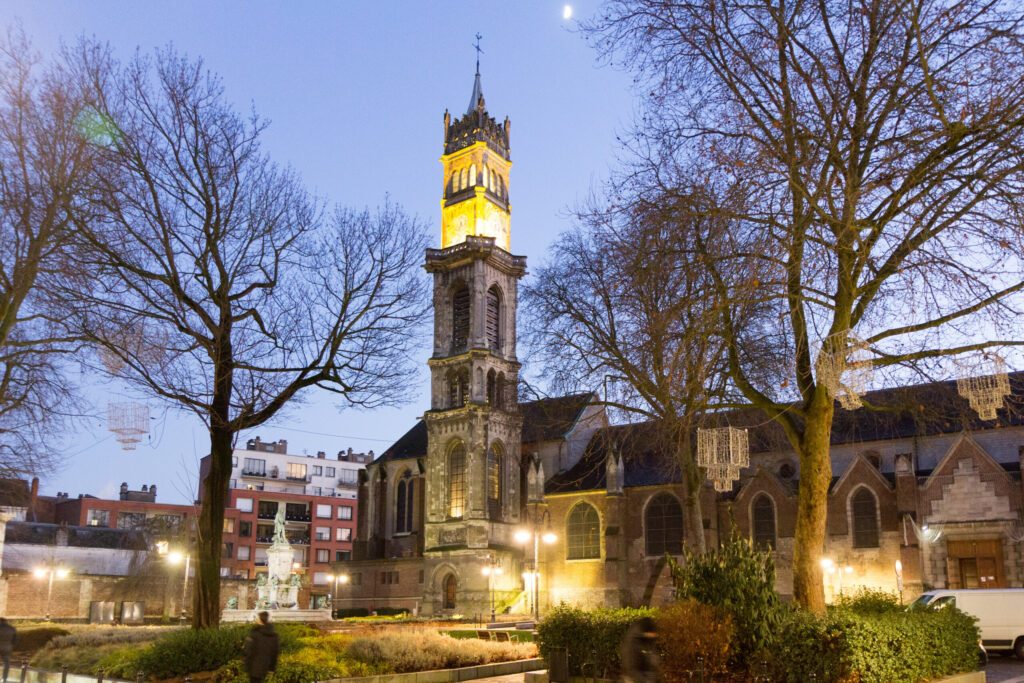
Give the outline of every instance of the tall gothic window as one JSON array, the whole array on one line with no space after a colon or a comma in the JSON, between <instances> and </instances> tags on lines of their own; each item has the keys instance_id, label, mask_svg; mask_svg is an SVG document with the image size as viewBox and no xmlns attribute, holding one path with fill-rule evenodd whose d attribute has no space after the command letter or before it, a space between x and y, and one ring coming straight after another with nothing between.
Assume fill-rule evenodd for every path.
<instances>
[{"instance_id":1,"label":"tall gothic window","mask_svg":"<svg viewBox=\"0 0 1024 683\"><path fill-rule=\"evenodd\" d=\"M457 579L454 574L448 574L443 581L443 609L452 610L456 608Z\"/></svg>"},{"instance_id":2,"label":"tall gothic window","mask_svg":"<svg viewBox=\"0 0 1024 683\"><path fill-rule=\"evenodd\" d=\"M511 403L509 395L508 397L509 390L504 373L499 373L496 380L495 399L495 406L500 409L505 409L506 405Z\"/></svg>"},{"instance_id":3,"label":"tall gothic window","mask_svg":"<svg viewBox=\"0 0 1024 683\"><path fill-rule=\"evenodd\" d=\"M493 350L500 350L500 319L501 297L500 291L496 286L492 286L487 293L486 331L488 347Z\"/></svg>"},{"instance_id":4,"label":"tall gothic window","mask_svg":"<svg viewBox=\"0 0 1024 683\"><path fill-rule=\"evenodd\" d=\"M598 512L592 505L585 503L579 503L570 512L567 522L567 559L600 559L600 538L599 534L600 522Z\"/></svg>"},{"instance_id":5,"label":"tall gothic window","mask_svg":"<svg viewBox=\"0 0 1024 683\"><path fill-rule=\"evenodd\" d=\"M860 487L852 498L851 504L853 535L853 548L874 548L879 547L879 535L877 505L875 497L868 488Z\"/></svg>"},{"instance_id":6,"label":"tall gothic window","mask_svg":"<svg viewBox=\"0 0 1024 683\"><path fill-rule=\"evenodd\" d=\"M466 447L460 442L450 450L448 461L448 517L453 518L460 518L464 516L466 500Z\"/></svg>"},{"instance_id":7,"label":"tall gothic window","mask_svg":"<svg viewBox=\"0 0 1024 683\"><path fill-rule=\"evenodd\" d=\"M752 541L758 550L776 549L776 531L775 506L771 497L766 494L760 494L754 500L751 507L751 523Z\"/></svg>"},{"instance_id":8,"label":"tall gothic window","mask_svg":"<svg viewBox=\"0 0 1024 683\"><path fill-rule=\"evenodd\" d=\"M496 374L493 368L487 373L486 386L486 394L488 402L491 406L496 406L497 401L496 388Z\"/></svg>"},{"instance_id":9,"label":"tall gothic window","mask_svg":"<svg viewBox=\"0 0 1024 683\"><path fill-rule=\"evenodd\" d=\"M452 352L463 352L467 347L470 324L470 292L465 283L461 281L452 295Z\"/></svg>"},{"instance_id":10,"label":"tall gothic window","mask_svg":"<svg viewBox=\"0 0 1024 683\"><path fill-rule=\"evenodd\" d=\"M504 470L504 460L502 448L497 442L490 446L487 455L486 471L487 481L487 493L488 513L491 520L501 520L502 485Z\"/></svg>"},{"instance_id":11,"label":"tall gothic window","mask_svg":"<svg viewBox=\"0 0 1024 683\"><path fill-rule=\"evenodd\" d=\"M414 489L414 480L410 472L407 468L399 479L396 486L396 533L408 533L413 531Z\"/></svg>"},{"instance_id":12,"label":"tall gothic window","mask_svg":"<svg viewBox=\"0 0 1024 683\"><path fill-rule=\"evenodd\" d=\"M469 397L469 388L468 371L464 370L452 370L448 372L446 379L448 386L448 408L457 408L467 404Z\"/></svg>"},{"instance_id":13,"label":"tall gothic window","mask_svg":"<svg viewBox=\"0 0 1024 683\"><path fill-rule=\"evenodd\" d=\"M460 191L466 189L468 186L468 172L466 168L462 168L460 175L459 189Z\"/></svg>"},{"instance_id":14,"label":"tall gothic window","mask_svg":"<svg viewBox=\"0 0 1024 683\"><path fill-rule=\"evenodd\" d=\"M675 497L666 493L662 493L655 496L648 505L644 518L646 550L646 556L660 556L667 553L677 555L682 553L683 523L683 514L681 505Z\"/></svg>"}]
</instances>

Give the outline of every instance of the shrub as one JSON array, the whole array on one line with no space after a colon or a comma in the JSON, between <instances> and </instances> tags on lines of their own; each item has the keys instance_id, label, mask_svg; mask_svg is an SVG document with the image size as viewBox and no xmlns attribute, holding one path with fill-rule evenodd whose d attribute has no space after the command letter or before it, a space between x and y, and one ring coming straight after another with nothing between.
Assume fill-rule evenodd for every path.
<instances>
[{"instance_id":1,"label":"shrub","mask_svg":"<svg viewBox=\"0 0 1024 683\"><path fill-rule=\"evenodd\" d=\"M150 642L166 634L180 629L180 627L127 627L92 628L67 635L57 636L46 646L50 648L63 648L81 646L99 646L115 644L122 644Z\"/></svg>"},{"instance_id":2,"label":"shrub","mask_svg":"<svg viewBox=\"0 0 1024 683\"><path fill-rule=\"evenodd\" d=\"M635 621L644 616L654 616L654 611L648 608L634 609L630 608L585 610L577 607L561 604L550 610L537 626L536 637L541 655L549 661L553 648L567 648L570 674L583 675L585 670L591 673L589 664L596 670L596 674L605 677L613 677L620 672L619 649L626 632Z\"/></svg>"},{"instance_id":3,"label":"shrub","mask_svg":"<svg viewBox=\"0 0 1024 683\"><path fill-rule=\"evenodd\" d=\"M861 613L841 607L832 609L826 617L816 617L806 612L791 610L785 612L774 644L752 659L751 674L765 674L772 680L798 682L810 680L827 681L855 680L864 683L926 680L973 670L977 664L977 631L972 618L953 608L915 612L893 611Z\"/></svg>"},{"instance_id":4,"label":"shrub","mask_svg":"<svg viewBox=\"0 0 1024 683\"><path fill-rule=\"evenodd\" d=\"M878 589L873 589L864 587L853 594L848 596L840 596L836 603L836 607L850 610L855 613L864 615L890 613L898 612L902 610L897 593Z\"/></svg>"},{"instance_id":5,"label":"shrub","mask_svg":"<svg viewBox=\"0 0 1024 683\"><path fill-rule=\"evenodd\" d=\"M726 673L730 651L730 643L734 635L731 616L720 608L699 603L691 599L676 603L657 612L656 621L659 637L659 648L662 659L662 677L668 683L680 683L692 680L691 672L699 671L702 665L706 674Z\"/></svg>"},{"instance_id":6,"label":"shrub","mask_svg":"<svg viewBox=\"0 0 1024 683\"><path fill-rule=\"evenodd\" d=\"M148 676L163 679L203 671L211 671L219 668L241 654L242 645L250 629L247 625L235 625L215 629L183 630L172 633L139 650L133 663ZM287 640L287 635L282 641L282 646Z\"/></svg>"},{"instance_id":7,"label":"shrub","mask_svg":"<svg viewBox=\"0 0 1024 683\"><path fill-rule=\"evenodd\" d=\"M347 650L348 657L374 668L384 667L396 673L402 673L481 665L487 663L530 658L536 655L536 647L530 643L496 642L477 640L458 640L429 629L404 629L400 631L386 631L353 639Z\"/></svg>"},{"instance_id":8,"label":"shrub","mask_svg":"<svg viewBox=\"0 0 1024 683\"><path fill-rule=\"evenodd\" d=\"M33 652L46 646L49 642L58 637L70 635L70 631L57 627L37 627L39 628L22 629L18 631L17 640L15 651L20 652Z\"/></svg>"},{"instance_id":9,"label":"shrub","mask_svg":"<svg viewBox=\"0 0 1024 683\"><path fill-rule=\"evenodd\" d=\"M100 668L99 664L102 659L113 652L125 649L125 645L95 645L91 646L74 646L58 648L46 647L36 653L31 660L31 666L51 671L59 671L64 665L73 673L92 674Z\"/></svg>"},{"instance_id":10,"label":"shrub","mask_svg":"<svg viewBox=\"0 0 1024 683\"><path fill-rule=\"evenodd\" d=\"M692 598L702 603L722 608L732 616L735 628L734 659L737 664L744 665L751 654L768 646L780 618L779 599L774 587L775 581L774 565L770 553L755 550L749 541L734 533L729 542L719 548L703 554L686 553L683 564L669 560L677 599Z\"/></svg>"}]
</instances>

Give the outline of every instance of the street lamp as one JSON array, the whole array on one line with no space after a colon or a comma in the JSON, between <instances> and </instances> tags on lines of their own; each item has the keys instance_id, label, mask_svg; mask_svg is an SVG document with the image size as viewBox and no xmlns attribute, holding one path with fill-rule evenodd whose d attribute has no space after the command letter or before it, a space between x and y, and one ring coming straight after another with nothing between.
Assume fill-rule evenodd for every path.
<instances>
[{"instance_id":1,"label":"street lamp","mask_svg":"<svg viewBox=\"0 0 1024 683\"><path fill-rule=\"evenodd\" d=\"M519 543L524 545L532 540L533 544L532 562L529 570L524 575L532 602L534 619L539 621L539 587L540 575L538 562L540 542L550 545L557 541L557 536L552 530L549 510L545 509L540 515L535 515L532 529L520 529L515 532L514 539ZM545 521L547 526L542 531Z\"/></svg>"},{"instance_id":2,"label":"street lamp","mask_svg":"<svg viewBox=\"0 0 1024 683\"><path fill-rule=\"evenodd\" d=\"M347 584L350 579L349 575L343 573L335 575L330 573L326 575L328 583L333 583L333 592L327 596L331 611L331 618L334 619L334 600L336 599L339 584Z\"/></svg>"},{"instance_id":3,"label":"street lamp","mask_svg":"<svg viewBox=\"0 0 1024 683\"><path fill-rule=\"evenodd\" d=\"M490 559L489 563L482 568L481 572L488 580L488 589L490 594L491 616L491 623L496 623L495 595L494 586L494 577L502 575L504 570L496 561Z\"/></svg>"},{"instance_id":4,"label":"street lamp","mask_svg":"<svg viewBox=\"0 0 1024 683\"><path fill-rule=\"evenodd\" d=\"M897 589L899 596L900 605L903 605L903 592L904 588L903 577L903 566L901 560L897 559L894 564L894 573L895 571Z\"/></svg>"},{"instance_id":5,"label":"street lamp","mask_svg":"<svg viewBox=\"0 0 1024 683\"><path fill-rule=\"evenodd\" d=\"M190 569L190 562L191 558L189 553L178 550L170 550L166 542L158 542L156 545L158 555L162 556L170 565L175 566L184 563L180 621L184 623L187 618L186 606L187 596L187 588Z\"/></svg>"},{"instance_id":6,"label":"street lamp","mask_svg":"<svg viewBox=\"0 0 1024 683\"><path fill-rule=\"evenodd\" d=\"M66 568L56 566L52 564L44 567L38 567L33 570L33 576L38 579L48 579L44 621L50 621L50 607L54 580L61 580L66 579L69 575L71 571Z\"/></svg>"}]
</instances>

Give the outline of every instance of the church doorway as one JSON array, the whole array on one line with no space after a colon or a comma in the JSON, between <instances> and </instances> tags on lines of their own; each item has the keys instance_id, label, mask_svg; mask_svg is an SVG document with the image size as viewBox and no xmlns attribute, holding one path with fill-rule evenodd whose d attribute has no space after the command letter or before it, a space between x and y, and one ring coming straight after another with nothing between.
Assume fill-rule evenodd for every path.
<instances>
[{"instance_id":1,"label":"church doorway","mask_svg":"<svg viewBox=\"0 0 1024 683\"><path fill-rule=\"evenodd\" d=\"M999 539L964 541L951 540L947 542L947 566L949 587L969 589L982 588L1001 588L1005 587L1002 545Z\"/></svg>"},{"instance_id":2,"label":"church doorway","mask_svg":"<svg viewBox=\"0 0 1024 683\"><path fill-rule=\"evenodd\" d=\"M451 610L455 609L456 603L457 581L455 574L448 574L443 581L443 609L447 610Z\"/></svg>"}]
</instances>

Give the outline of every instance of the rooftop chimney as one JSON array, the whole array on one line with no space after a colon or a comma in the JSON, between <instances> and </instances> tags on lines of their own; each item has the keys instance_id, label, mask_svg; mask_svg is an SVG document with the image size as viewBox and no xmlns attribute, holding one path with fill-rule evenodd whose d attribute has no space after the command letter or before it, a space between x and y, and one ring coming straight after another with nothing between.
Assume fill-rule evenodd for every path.
<instances>
[{"instance_id":1,"label":"rooftop chimney","mask_svg":"<svg viewBox=\"0 0 1024 683\"><path fill-rule=\"evenodd\" d=\"M327 454L323 451L318 451L317 454L317 458L320 459L325 459Z\"/></svg>"}]
</instances>

